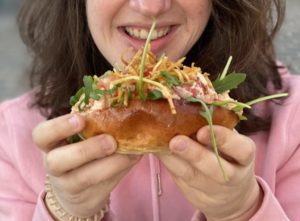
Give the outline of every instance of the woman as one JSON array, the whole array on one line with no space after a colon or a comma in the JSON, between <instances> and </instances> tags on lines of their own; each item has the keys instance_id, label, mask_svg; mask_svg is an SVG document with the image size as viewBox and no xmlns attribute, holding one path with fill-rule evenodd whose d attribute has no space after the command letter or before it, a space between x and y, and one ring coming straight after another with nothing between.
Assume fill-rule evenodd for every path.
<instances>
[{"instance_id":1,"label":"woman","mask_svg":"<svg viewBox=\"0 0 300 221\"><path fill-rule=\"evenodd\" d=\"M294 220L300 216L297 206L300 198L297 184L300 180L300 166L297 162L300 141L295 131L299 131L300 123L296 117L299 112L300 94L296 86L300 79L289 75L286 70L277 66L272 41L281 23L283 14L283 2L276 0L233 1L183 0L128 0L106 1L102 0L46 1L28 1L24 3L18 19L21 35L34 56L31 75L34 90L17 99L3 103L0 107L1 137L0 142L1 158L0 218L4 220L72 220L118 220ZM157 19L157 29L152 41L152 48L156 54L165 52L172 61L187 55L186 65L194 62L214 78L221 72L229 55L235 57L231 69L247 73L247 81L231 95L240 101L246 101L281 90L289 91L290 95L283 104L266 102L246 113L248 120L240 124L234 131L218 126L214 127L219 150L222 154L222 161L230 181L225 182L212 152L207 148L210 144L208 127L199 129L196 141L180 134L173 138L169 145L172 155L148 155L138 157L115 154L117 143L111 135L103 134L75 144L67 144L64 139L84 129L85 122L81 116L70 114L69 98L81 85L83 75L88 73L100 75L120 61L120 54L129 47L138 49L143 45L153 17ZM274 25L272 19L274 4L277 12ZM45 194L43 182L46 173L48 177Z\"/></svg>"}]
</instances>

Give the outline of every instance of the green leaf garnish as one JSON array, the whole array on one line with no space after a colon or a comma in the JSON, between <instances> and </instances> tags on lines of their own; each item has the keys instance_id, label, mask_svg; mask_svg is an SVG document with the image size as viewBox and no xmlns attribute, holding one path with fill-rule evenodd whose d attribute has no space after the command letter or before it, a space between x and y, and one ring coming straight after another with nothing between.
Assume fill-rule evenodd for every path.
<instances>
[{"instance_id":1,"label":"green leaf garnish","mask_svg":"<svg viewBox=\"0 0 300 221\"><path fill-rule=\"evenodd\" d=\"M232 100L226 100L224 101L214 101L212 104L216 106L226 106L228 104L232 103L238 106L245 108L251 108L251 106L247 104Z\"/></svg>"},{"instance_id":2,"label":"green leaf garnish","mask_svg":"<svg viewBox=\"0 0 300 221\"><path fill-rule=\"evenodd\" d=\"M92 94L93 89L93 85L94 81L92 77L90 76L85 76L83 77L84 89L85 87L84 92L85 93L84 102L86 104L88 104L90 96L91 92Z\"/></svg>"},{"instance_id":3,"label":"green leaf garnish","mask_svg":"<svg viewBox=\"0 0 300 221\"><path fill-rule=\"evenodd\" d=\"M140 67L139 80L137 85L138 91L139 96L141 100L145 100L145 98L143 90L143 81L145 65L145 61L147 52L151 38L151 37L156 25L156 19L153 18L153 20L151 28L148 34L147 39L145 43L142 55Z\"/></svg>"},{"instance_id":4,"label":"green leaf garnish","mask_svg":"<svg viewBox=\"0 0 300 221\"><path fill-rule=\"evenodd\" d=\"M279 94L275 94L271 95L258 98L251 101L248 101L246 104L250 106L260 102L268 100L273 99L284 97L287 97L288 95L288 93L277 93Z\"/></svg>"},{"instance_id":5,"label":"green leaf garnish","mask_svg":"<svg viewBox=\"0 0 300 221\"><path fill-rule=\"evenodd\" d=\"M232 60L232 56L230 56L226 64L222 73L220 77L220 80L223 80L227 74L228 72L228 70Z\"/></svg>"},{"instance_id":6,"label":"green leaf garnish","mask_svg":"<svg viewBox=\"0 0 300 221\"><path fill-rule=\"evenodd\" d=\"M149 92L147 98L148 99L153 100L157 100L163 98L163 95L161 91L155 89L150 91Z\"/></svg>"},{"instance_id":7,"label":"green leaf garnish","mask_svg":"<svg viewBox=\"0 0 300 221\"><path fill-rule=\"evenodd\" d=\"M111 89L106 90L102 90L97 88L97 81L92 77L87 75L83 77L83 81L84 85L80 90L78 90L76 94L70 98L70 105L73 106L79 101L81 96L84 94L84 100L83 98L79 104L78 103L78 108L80 112L83 111L84 107L89 103L89 99L91 98L95 100L99 100L103 95L113 95L116 91L121 85L122 84L118 84L114 85Z\"/></svg>"},{"instance_id":8,"label":"green leaf garnish","mask_svg":"<svg viewBox=\"0 0 300 221\"><path fill-rule=\"evenodd\" d=\"M233 111L237 114L240 120L246 120L247 118L240 113L244 108L248 108L251 109L251 106L247 104L232 100L227 100L223 101L216 101L211 104L215 106L225 107L226 109L226 105L231 104L237 105L231 110Z\"/></svg>"},{"instance_id":9,"label":"green leaf garnish","mask_svg":"<svg viewBox=\"0 0 300 221\"><path fill-rule=\"evenodd\" d=\"M83 87L79 89L74 96L71 96L70 101L71 102L69 102L71 106L73 106L77 103L84 92L84 87Z\"/></svg>"},{"instance_id":10,"label":"green leaf garnish","mask_svg":"<svg viewBox=\"0 0 300 221\"><path fill-rule=\"evenodd\" d=\"M91 96L89 97L95 100L99 100L100 98L99 94L98 96L94 91L92 91L89 96Z\"/></svg>"},{"instance_id":11,"label":"green leaf garnish","mask_svg":"<svg viewBox=\"0 0 300 221\"><path fill-rule=\"evenodd\" d=\"M242 83L246 78L246 74L242 73L231 73L228 75L227 76L228 70L232 60L232 56L230 56L227 62L221 75L214 81L212 83L217 93L222 93L238 87L238 85Z\"/></svg>"},{"instance_id":12,"label":"green leaf garnish","mask_svg":"<svg viewBox=\"0 0 300 221\"><path fill-rule=\"evenodd\" d=\"M216 142L215 135L213 128L212 115L213 110L213 106L212 106L209 108L207 104L203 101L200 99L192 97L189 97L185 100L189 102L200 103L204 109L204 111L200 111L201 116L202 116L207 120L210 130L210 135L212 147L215 154L222 173L225 180L226 181L228 182L229 180L227 175L223 167L222 163L220 159L219 153Z\"/></svg>"},{"instance_id":13,"label":"green leaf garnish","mask_svg":"<svg viewBox=\"0 0 300 221\"><path fill-rule=\"evenodd\" d=\"M181 83L178 77L170 74L168 71L160 71L160 75L166 80L168 85L171 86L179 86Z\"/></svg>"},{"instance_id":14,"label":"green leaf garnish","mask_svg":"<svg viewBox=\"0 0 300 221\"><path fill-rule=\"evenodd\" d=\"M113 95L121 85L122 84L116 84L118 85L114 85L111 89L106 90L96 89L93 91L98 95Z\"/></svg>"},{"instance_id":15,"label":"green leaf garnish","mask_svg":"<svg viewBox=\"0 0 300 221\"><path fill-rule=\"evenodd\" d=\"M131 90L129 91L128 100L132 100L134 97L134 90Z\"/></svg>"},{"instance_id":16,"label":"green leaf garnish","mask_svg":"<svg viewBox=\"0 0 300 221\"><path fill-rule=\"evenodd\" d=\"M246 78L246 74L242 73L232 73L222 78L221 77L217 78L214 82L212 82L214 89L215 87L216 92L220 94L222 93L238 87L238 85L242 83Z\"/></svg>"},{"instance_id":17,"label":"green leaf garnish","mask_svg":"<svg viewBox=\"0 0 300 221\"><path fill-rule=\"evenodd\" d=\"M76 134L75 134L71 136L68 138L67 137L67 142L70 144L79 142L86 139L82 134L78 133Z\"/></svg>"}]
</instances>

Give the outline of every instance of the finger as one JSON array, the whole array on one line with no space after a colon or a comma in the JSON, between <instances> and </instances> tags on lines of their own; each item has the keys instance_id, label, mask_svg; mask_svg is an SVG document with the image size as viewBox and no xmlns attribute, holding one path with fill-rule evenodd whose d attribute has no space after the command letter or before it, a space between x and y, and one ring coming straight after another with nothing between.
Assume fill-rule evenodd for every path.
<instances>
[{"instance_id":1,"label":"finger","mask_svg":"<svg viewBox=\"0 0 300 221\"><path fill-rule=\"evenodd\" d=\"M47 152L52 149L54 145L62 140L75 134L79 132L84 128L85 124L83 117L77 114L68 114L51 120L40 123L37 127L35 127L32 133L33 141L36 145L44 151Z\"/></svg>"},{"instance_id":2,"label":"finger","mask_svg":"<svg viewBox=\"0 0 300 221\"><path fill-rule=\"evenodd\" d=\"M234 167L228 162L219 156L220 164L217 158L215 153L207 149L207 148L186 136L180 135L173 138L170 142L170 147L171 151L179 157L190 163L191 165L202 173L206 175L219 182L224 182L225 179L222 169L224 170L228 178L231 178L234 173Z\"/></svg>"},{"instance_id":3,"label":"finger","mask_svg":"<svg viewBox=\"0 0 300 221\"><path fill-rule=\"evenodd\" d=\"M113 155L97 160L69 172L59 178L60 185L64 186L65 189L67 189L74 194L81 192L85 189L98 184L101 182L105 182L108 180L112 179L116 176L124 171L129 170L133 165L137 163L141 156L132 156L117 154L113 154Z\"/></svg>"},{"instance_id":4,"label":"finger","mask_svg":"<svg viewBox=\"0 0 300 221\"><path fill-rule=\"evenodd\" d=\"M193 166L187 161L173 154L167 155L168 154L163 154L158 156L164 165L173 176L173 178L174 176L177 180L178 178L186 181L191 181L197 175L201 176L201 178L204 178L205 175L197 172Z\"/></svg>"},{"instance_id":5,"label":"finger","mask_svg":"<svg viewBox=\"0 0 300 221\"><path fill-rule=\"evenodd\" d=\"M217 146L219 151L226 155L228 157L234 159L235 162L243 166L246 166L253 162L255 155L255 151L256 147L254 142L249 138L236 132L227 128L220 126L214 126L214 132ZM210 132L209 127L203 127L198 131L197 135L197 139L201 144L206 145L211 145Z\"/></svg>"},{"instance_id":6,"label":"finger","mask_svg":"<svg viewBox=\"0 0 300 221\"><path fill-rule=\"evenodd\" d=\"M80 204L86 204L88 200L90 204L91 203L95 205L99 205L99 202L108 202L110 193L120 181L128 172L131 168L127 168L116 175L111 178L92 186L88 188L79 188L78 186L83 185L81 184L76 186L73 180L65 179L65 177L58 177L60 178L50 176L50 181L52 185L53 190L58 198L62 201L71 201L80 207Z\"/></svg>"},{"instance_id":7,"label":"finger","mask_svg":"<svg viewBox=\"0 0 300 221\"><path fill-rule=\"evenodd\" d=\"M100 159L113 153L117 149L117 144L114 138L111 135L104 134L96 136L80 142L54 149L47 154L46 159L46 167L49 174L56 176L60 176L65 173L76 168L81 166L96 159Z\"/></svg>"}]
</instances>

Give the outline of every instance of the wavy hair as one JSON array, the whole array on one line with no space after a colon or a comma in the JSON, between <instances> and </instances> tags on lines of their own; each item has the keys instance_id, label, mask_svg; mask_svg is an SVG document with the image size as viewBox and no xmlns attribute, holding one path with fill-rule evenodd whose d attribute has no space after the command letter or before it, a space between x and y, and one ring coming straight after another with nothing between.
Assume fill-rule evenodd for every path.
<instances>
[{"instance_id":1,"label":"wavy hair","mask_svg":"<svg viewBox=\"0 0 300 221\"><path fill-rule=\"evenodd\" d=\"M81 0L62 1L58 0L24 0L23 5L18 15L18 24L21 37L29 49L33 58L30 73L31 85L35 90L34 106L37 106L48 119L70 112L69 99L82 84L83 75L90 74L96 74L100 75L112 67L99 51L93 41L87 25L85 1ZM281 81L276 63L273 40L281 25L284 17L285 2L280 0L233 0L229 1L217 0L212 0L213 8L210 20L202 36L187 55L186 64L194 62L206 72L211 73L212 80L222 71L229 56L232 55L234 59L231 66L231 71L247 73L247 79L239 88L231 93L232 97L243 102L271 93L267 90L267 83L272 83L275 89L281 89ZM270 119L263 119L246 110L247 121L241 122L238 126L238 130L245 134L269 128Z\"/></svg>"}]
</instances>

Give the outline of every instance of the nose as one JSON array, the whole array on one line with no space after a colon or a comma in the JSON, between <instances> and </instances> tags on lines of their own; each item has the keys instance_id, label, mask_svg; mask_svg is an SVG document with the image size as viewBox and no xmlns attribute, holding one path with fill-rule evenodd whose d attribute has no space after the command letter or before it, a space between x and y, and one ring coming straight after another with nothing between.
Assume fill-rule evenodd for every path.
<instances>
[{"instance_id":1,"label":"nose","mask_svg":"<svg viewBox=\"0 0 300 221\"><path fill-rule=\"evenodd\" d=\"M162 13L166 11L170 8L172 0L130 0L130 5L133 9L146 16L150 16L149 17L153 16L157 16Z\"/></svg>"}]
</instances>

